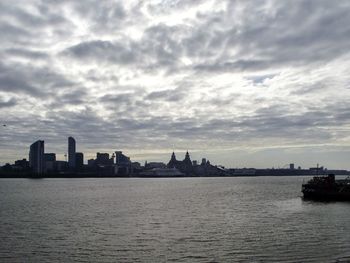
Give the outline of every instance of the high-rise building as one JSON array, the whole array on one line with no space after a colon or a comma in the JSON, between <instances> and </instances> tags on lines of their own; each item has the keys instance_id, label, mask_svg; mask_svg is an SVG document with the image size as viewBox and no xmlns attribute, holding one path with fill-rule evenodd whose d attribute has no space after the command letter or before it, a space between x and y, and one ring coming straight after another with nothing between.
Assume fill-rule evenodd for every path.
<instances>
[{"instance_id":1,"label":"high-rise building","mask_svg":"<svg viewBox=\"0 0 350 263\"><path fill-rule=\"evenodd\" d=\"M76 152L75 157L76 164L76 168L80 170L81 169L83 168L84 162L84 157L83 153L79 152Z\"/></svg>"},{"instance_id":2,"label":"high-rise building","mask_svg":"<svg viewBox=\"0 0 350 263\"><path fill-rule=\"evenodd\" d=\"M44 173L44 141L39 140L35 142L30 146L29 159L29 165L32 170L35 174L39 174L39 175Z\"/></svg>"},{"instance_id":3,"label":"high-rise building","mask_svg":"<svg viewBox=\"0 0 350 263\"><path fill-rule=\"evenodd\" d=\"M69 137L68 140L68 164L70 169L75 169L76 165L76 143L74 138L73 137Z\"/></svg>"}]
</instances>

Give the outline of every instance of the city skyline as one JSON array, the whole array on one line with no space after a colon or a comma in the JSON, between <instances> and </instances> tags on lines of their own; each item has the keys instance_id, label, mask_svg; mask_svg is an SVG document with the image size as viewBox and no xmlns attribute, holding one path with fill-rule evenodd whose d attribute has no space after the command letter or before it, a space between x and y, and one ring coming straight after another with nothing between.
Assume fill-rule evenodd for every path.
<instances>
[{"instance_id":1,"label":"city skyline","mask_svg":"<svg viewBox=\"0 0 350 263\"><path fill-rule=\"evenodd\" d=\"M72 135L79 143L79 151L84 153L84 159L92 158L97 151L113 153L117 149L122 149L135 161L155 160L166 161L174 149L183 158L187 149L198 161L203 155L215 163L230 167L276 167L291 163L305 167L311 167L319 163L327 167L349 169L350 145L350 77L349 73L350 3L346 1L304 0L290 2L273 0L259 1L148 1L100 1L90 0L83 3L67 1L35 1L17 2L7 0L0 2L0 32L4 38L0 44L0 165L28 156L28 145L37 140L45 140L48 152L56 152L58 159L63 160L67 151L66 138Z\"/></svg>"},{"instance_id":2,"label":"city skyline","mask_svg":"<svg viewBox=\"0 0 350 263\"><path fill-rule=\"evenodd\" d=\"M78 171L85 165L91 166L90 161L95 161L95 158L103 160L107 162L107 165L113 164L115 158L115 163L118 163L119 157L117 156L124 156L128 159L127 163L132 163L131 160L138 165L142 165L146 166L147 163L167 164L171 166L176 165L178 161L175 156L180 157L185 163L185 167L189 163L196 165L201 162L208 162L210 164L208 157L213 157L210 153L206 155L199 155L195 153L191 158L187 149L185 152L181 150L179 151L173 149L170 156L170 152L165 153L165 157L160 159L153 158L149 159L138 159L137 155L125 156L121 150L104 151L100 151L96 147L97 152L86 154L83 152L76 152L76 141L74 137L69 136L67 142L67 151L64 153L59 153L53 152L52 147L48 153L47 146L44 146L46 140L37 140L30 145L27 158L22 156L17 160L11 160L5 164L11 164L24 161L36 172L40 174L45 168L45 162L49 161L50 168L56 161L70 171ZM227 169L244 169L248 168L257 169L310 169L314 169L320 167L327 169L327 163L316 163L309 166L303 166L290 160L282 165L282 164L273 165L272 167L264 166L248 166L230 165L226 166L220 163L215 163L214 167L224 167ZM332 167L328 167L332 170L347 170L346 168ZM84 148L84 145L79 145L79 148ZM6 163L2 164L0 159L0 167Z\"/></svg>"}]
</instances>

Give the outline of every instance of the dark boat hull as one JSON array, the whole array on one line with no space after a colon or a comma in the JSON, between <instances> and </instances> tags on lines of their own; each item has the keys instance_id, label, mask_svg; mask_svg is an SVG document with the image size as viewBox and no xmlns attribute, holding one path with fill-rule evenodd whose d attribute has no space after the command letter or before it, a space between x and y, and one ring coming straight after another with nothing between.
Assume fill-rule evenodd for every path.
<instances>
[{"instance_id":1,"label":"dark boat hull","mask_svg":"<svg viewBox=\"0 0 350 263\"><path fill-rule=\"evenodd\" d=\"M305 191L304 189L303 194L303 198L309 200L331 201L350 201L350 193L348 192L342 192L344 193L333 191Z\"/></svg>"}]
</instances>

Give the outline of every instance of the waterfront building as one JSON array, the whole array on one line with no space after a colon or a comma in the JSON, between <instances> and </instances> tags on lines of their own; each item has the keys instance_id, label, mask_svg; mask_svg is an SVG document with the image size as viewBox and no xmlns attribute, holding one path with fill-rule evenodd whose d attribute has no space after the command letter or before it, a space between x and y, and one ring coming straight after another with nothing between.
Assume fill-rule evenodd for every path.
<instances>
[{"instance_id":1,"label":"waterfront building","mask_svg":"<svg viewBox=\"0 0 350 263\"><path fill-rule=\"evenodd\" d=\"M45 173L50 172L52 172L56 170L56 154L54 153L45 153L44 156L44 167Z\"/></svg>"},{"instance_id":2,"label":"waterfront building","mask_svg":"<svg viewBox=\"0 0 350 263\"><path fill-rule=\"evenodd\" d=\"M75 169L76 165L76 155L75 157L76 151L76 142L74 138L73 137L69 137L68 140L68 165L70 169Z\"/></svg>"},{"instance_id":3,"label":"waterfront building","mask_svg":"<svg viewBox=\"0 0 350 263\"><path fill-rule=\"evenodd\" d=\"M16 165L14 166L21 167L23 169L27 169L29 166L29 162L25 159L21 159L23 160L16 160L14 164Z\"/></svg>"},{"instance_id":4,"label":"waterfront building","mask_svg":"<svg viewBox=\"0 0 350 263\"><path fill-rule=\"evenodd\" d=\"M97 152L96 156L95 165L103 166L112 165L113 163L113 159L110 159L109 154L107 153L103 153Z\"/></svg>"},{"instance_id":5,"label":"waterfront building","mask_svg":"<svg viewBox=\"0 0 350 263\"><path fill-rule=\"evenodd\" d=\"M115 164L118 165L129 165L130 163L130 158L122 153L122 151L116 151L115 154Z\"/></svg>"},{"instance_id":6,"label":"waterfront building","mask_svg":"<svg viewBox=\"0 0 350 263\"><path fill-rule=\"evenodd\" d=\"M76 152L75 156L76 166L77 169L82 169L84 165L84 156L82 152Z\"/></svg>"},{"instance_id":7,"label":"waterfront building","mask_svg":"<svg viewBox=\"0 0 350 263\"><path fill-rule=\"evenodd\" d=\"M36 174L40 175L44 173L44 141L40 140L39 140L35 142L30 146L29 159L29 165L33 172Z\"/></svg>"},{"instance_id":8,"label":"waterfront building","mask_svg":"<svg viewBox=\"0 0 350 263\"><path fill-rule=\"evenodd\" d=\"M64 161L56 161L55 163L57 171L60 172L67 172L67 171L69 168L68 162Z\"/></svg>"},{"instance_id":9,"label":"waterfront building","mask_svg":"<svg viewBox=\"0 0 350 263\"><path fill-rule=\"evenodd\" d=\"M161 162L149 162L147 163L146 161L145 165L145 169L161 168L165 168L168 166L165 163Z\"/></svg>"},{"instance_id":10,"label":"waterfront building","mask_svg":"<svg viewBox=\"0 0 350 263\"><path fill-rule=\"evenodd\" d=\"M177 160L174 152L172 153L171 158L167 165L168 168L175 168L179 170L181 172L187 175L191 175L193 173L193 169L192 162L189 154L187 150L185 157L183 161L181 161Z\"/></svg>"}]
</instances>

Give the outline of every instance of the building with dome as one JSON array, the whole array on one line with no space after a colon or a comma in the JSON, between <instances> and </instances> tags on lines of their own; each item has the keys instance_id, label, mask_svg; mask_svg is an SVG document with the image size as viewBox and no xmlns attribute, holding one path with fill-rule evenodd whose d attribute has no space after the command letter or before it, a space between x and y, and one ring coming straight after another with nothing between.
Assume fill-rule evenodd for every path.
<instances>
[{"instance_id":1,"label":"building with dome","mask_svg":"<svg viewBox=\"0 0 350 263\"><path fill-rule=\"evenodd\" d=\"M187 150L184 160L181 161L176 159L176 156L174 152L172 153L171 158L167 165L168 168L175 168L177 169L186 175L193 175L194 172L192 162L189 154Z\"/></svg>"}]
</instances>

